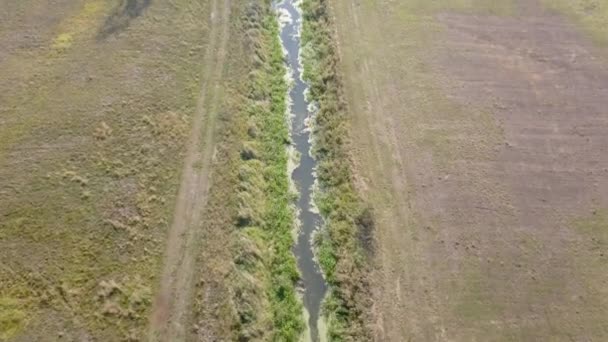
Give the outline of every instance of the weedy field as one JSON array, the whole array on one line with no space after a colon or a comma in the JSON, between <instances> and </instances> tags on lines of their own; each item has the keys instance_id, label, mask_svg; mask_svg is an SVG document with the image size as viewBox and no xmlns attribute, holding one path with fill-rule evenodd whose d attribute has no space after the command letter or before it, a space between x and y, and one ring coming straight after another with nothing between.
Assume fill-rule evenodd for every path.
<instances>
[{"instance_id":1,"label":"weedy field","mask_svg":"<svg viewBox=\"0 0 608 342\"><path fill-rule=\"evenodd\" d=\"M604 318L608 315L605 240L608 178L606 100L604 94L608 84L605 41L606 1L363 1L339 0L329 2L335 19L340 60L350 123L357 187L374 209L377 253L370 276L373 302L369 326L376 340L401 341L469 341L604 340L608 335Z\"/></svg>"}]
</instances>

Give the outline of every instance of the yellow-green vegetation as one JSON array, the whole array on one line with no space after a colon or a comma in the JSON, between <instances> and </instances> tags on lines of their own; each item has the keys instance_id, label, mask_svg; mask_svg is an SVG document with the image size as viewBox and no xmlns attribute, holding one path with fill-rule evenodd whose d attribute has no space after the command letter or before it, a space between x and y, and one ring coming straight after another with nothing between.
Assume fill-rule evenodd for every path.
<instances>
[{"instance_id":1,"label":"yellow-green vegetation","mask_svg":"<svg viewBox=\"0 0 608 342\"><path fill-rule=\"evenodd\" d=\"M605 47L608 43L608 2L601 0L542 0L542 3L549 8L559 11L572 18L582 26L591 36L596 43Z\"/></svg>"},{"instance_id":2,"label":"yellow-green vegetation","mask_svg":"<svg viewBox=\"0 0 608 342\"><path fill-rule=\"evenodd\" d=\"M290 192L287 170L289 137L288 124L286 117L288 84L285 79L286 70L278 34L278 26L270 1L251 1L243 8L234 21L236 36L244 38L231 49L230 69L239 72L231 76L233 80L227 105L231 114L225 116L220 135L219 163L214 172L211 192L208 228L230 232L223 237L228 241L216 241L231 248L228 257L233 259L229 271L218 271L227 260L218 260L211 272L216 272L222 279L210 280L209 273L201 274L195 309L199 328L208 330L213 316L228 325L213 328L225 337L242 341L297 341L302 334L305 326L302 316L302 305L295 290L299 275L291 248L293 244L294 213L292 208L293 196ZM210 294L217 296L224 295L228 297L218 305L215 313L209 313ZM201 258L214 258L204 251Z\"/></svg>"},{"instance_id":3,"label":"yellow-green vegetation","mask_svg":"<svg viewBox=\"0 0 608 342\"><path fill-rule=\"evenodd\" d=\"M500 316L504 309L504 305L499 302L493 302L492 297L494 294L493 290L484 284L484 275L478 270L472 269L467 271L468 273L463 277L466 281L467 286L463 289L454 308L454 312L460 317L471 322L489 320L495 320L500 319Z\"/></svg>"},{"instance_id":4,"label":"yellow-green vegetation","mask_svg":"<svg viewBox=\"0 0 608 342\"><path fill-rule=\"evenodd\" d=\"M52 43L52 49L56 52L62 52L69 48L77 37L88 32L91 33L91 22L94 22L95 20L107 5L102 1L96 0L84 3L79 11L75 15L68 18L59 25L59 32Z\"/></svg>"},{"instance_id":5,"label":"yellow-green vegetation","mask_svg":"<svg viewBox=\"0 0 608 342\"><path fill-rule=\"evenodd\" d=\"M16 334L25 323L27 318L24 311L20 309L24 307L24 304L15 299L2 297L0 300L0 340L4 340L9 338Z\"/></svg>"},{"instance_id":6,"label":"yellow-green vegetation","mask_svg":"<svg viewBox=\"0 0 608 342\"><path fill-rule=\"evenodd\" d=\"M436 18L438 14L448 12L464 14L487 15L510 15L515 13L516 7L512 0L483 1L453 0L437 2L415 0L402 2L394 8L400 34L409 40L397 48L401 51L399 67L391 64L388 68L395 68L395 72L406 71L407 77L402 83L408 90L403 96L407 97L409 105L405 111L412 121L425 123L407 132L409 137L414 139L418 145L430 148L434 156L433 161L439 169L447 169L449 162L461 158L480 160L487 159L493 152L494 144L502 142L503 134L491 111L495 99L489 98L486 102L476 106L466 105L452 97L447 96L443 84L448 81L437 74L429 60L429 54L442 48L436 44L446 29ZM464 136L469 139L454 139Z\"/></svg>"},{"instance_id":7,"label":"yellow-green vegetation","mask_svg":"<svg viewBox=\"0 0 608 342\"><path fill-rule=\"evenodd\" d=\"M574 226L583 234L596 237L598 244L608 244L608 211L601 211L595 210L590 218L576 220Z\"/></svg>"},{"instance_id":8,"label":"yellow-green vegetation","mask_svg":"<svg viewBox=\"0 0 608 342\"><path fill-rule=\"evenodd\" d=\"M313 126L314 148L314 155L318 162L317 172L320 188L315 200L325 221L325 225L316 237L317 253L320 263L330 287L329 293L324 303L324 315L328 322L328 337L330 341L354 340L361 341L370 339L365 319L369 294L368 285L366 279L367 257L374 249L369 240L373 229L373 218L370 210L364 210L361 202L354 188L350 162L347 149L348 134L345 104L342 97L342 86L336 65L337 53L332 34L332 25L328 10L328 3L324 0L305 0L302 5L304 22L302 35L304 66L304 77L310 85L310 99L318 105Z\"/></svg>"},{"instance_id":9,"label":"yellow-green vegetation","mask_svg":"<svg viewBox=\"0 0 608 342\"><path fill-rule=\"evenodd\" d=\"M596 336L600 339L606 335L605 320L608 304L608 288L606 284L608 280L608 275L605 271L608 267L608 260L607 256L608 250L608 212L607 208L595 209L589 214L572 220L569 225L577 238L573 241L573 248L581 252L573 253L565 262L577 270L578 278L585 294L578 298L583 304L583 308L590 310L585 316L585 332L591 336ZM557 333L570 334L571 325L566 323L556 328ZM551 294L555 289L550 287L543 290ZM580 312L577 306L572 309Z\"/></svg>"},{"instance_id":10,"label":"yellow-green vegetation","mask_svg":"<svg viewBox=\"0 0 608 342\"><path fill-rule=\"evenodd\" d=\"M165 235L173 208L189 123L196 104L209 15L206 3L186 0L155 2L136 18L125 12L121 1L74 1L69 7L33 0L23 10L42 8L52 16L62 19L35 29L56 32L40 45L25 44L0 62L0 169L0 339L45 340L61 335L107 341L141 338L145 330L151 301L161 264ZM129 16L128 22L110 35L99 35L111 23L110 16Z\"/></svg>"},{"instance_id":11,"label":"yellow-green vegetation","mask_svg":"<svg viewBox=\"0 0 608 342\"><path fill-rule=\"evenodd\" d=\"M575 229L589 244L589 249L591 252L591 258L580 258L580 260L576 260L579 268L584 269L589 275L593 275L601 279L606 279L605 273L597 271L604 268L608 265L606 256L608 244L608 210L603 210L596 210L589 216L575 220L572 225ZM605 307L608 307L608 297L606 297L608 290L601 282L597 282L593 276L589 276L589 278L586 282L586 286L590 287L590 293L598 294L596 298L601 298Z\"/></svg>"}]
</instances>

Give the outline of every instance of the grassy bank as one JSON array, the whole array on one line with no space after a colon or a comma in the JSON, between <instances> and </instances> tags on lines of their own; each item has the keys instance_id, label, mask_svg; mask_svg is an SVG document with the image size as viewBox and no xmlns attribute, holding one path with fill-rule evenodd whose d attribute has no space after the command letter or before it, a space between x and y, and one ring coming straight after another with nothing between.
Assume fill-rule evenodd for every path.
<instances>
[{"instance_id":1,"label":"grassy bank","mask_svg":"<svg viewBox=\"0 0 608 342\"><path fill-rule=\"evenodd\" d=\"M328 322L328 335L330 341L354 340L361 341L371 339L366 324L366 306L368 302L368 285L366 279L367 257L373 252L372 233L374 224L371 211L364 207L354 187L348 150L348 126L347 112L342 94L342 86L337 67L337 53L332 33L332 25L328 10L328 3L324 0L305 0L302 5L304 18L302 38L304 65L304 77L310 85L309 99L317 103L319 109L313 124L314 155L318 162L317 172L320 189L315 200L326 223L316 240L318 258L330 287L330 292L324 304L324 314Z\"/></svg>"},{"instance_id":2,"label":"grassy bank","mask_svg":"<svg viewBox=\"0 0 608 342\"><path fill-rule=\"evenodd\" d=\"M231 322L220 328L222 334L234 340L297 341L305 328L302 316L302 305L295 292L299 275L291 248L293 244L292 231L294 222L293 197L289 190L289 180L287 172L289 133L285 115L287 107L286 100L288 85L284 77L286 72L278 32L279 28L269 1L251 1L239 15L237 35L244 38L240 46L234 46L232 53L240 57L231 62L239 65L238 74L233 76L228 107L234 114L227 118L218 157L224 160L216 173L210 201L217 218L210 221L209 229L229 231L224 237L230 241L229 257L233 259L228 269L223 264L227 261L217 259L213 271L218 275L201 274L197 307L198 325L203 334L215 314L216 321ZM218 287L224 288L215 294L226 294L229 299L221 303L214 313L207 312L209 303L207 292ZM221 248L209 246L221 254ZM227 242L216 240L222 247ZM222 284L217 284L217 279L222 279ZM207 253L205 257L215 258Z\"/></svg>"}]
</instances>

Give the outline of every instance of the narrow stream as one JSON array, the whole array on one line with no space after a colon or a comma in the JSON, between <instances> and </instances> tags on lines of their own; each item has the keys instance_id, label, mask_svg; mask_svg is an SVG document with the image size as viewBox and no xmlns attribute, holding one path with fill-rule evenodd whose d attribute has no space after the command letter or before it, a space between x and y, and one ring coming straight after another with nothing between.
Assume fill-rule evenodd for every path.
<instances>
[{"instance_id":1,"label":"narrow stream","mask_svg":"<svg viewBox=\"0 0 608 342\"><path fill-rule=\"evenodd\" d=\"M285 0L275 5L280 14L281 22L281 32L280 37L285 51L289 70L291 77L294 81L289 93L290 105L292 139L296 149L301 156L300 163L291 175L299 193L298 202L300 229L294 249L302 279L304 290L303 301L309 316L310 337L312 341L319 341L318 323L321 303L324 297L327 287L313 253L312 235L316 228L322 224L322 218L311 208L312 198L312 190L315 180L314 171L316 164L310 153L311 146L310 137L310 132L307 122L312 114L309 110L309 104L306 100L305 95L308 85L302 80L300 54L300 31L302 23L301 14L298 7L298 0Z\"/></svg>"}]
</instances>

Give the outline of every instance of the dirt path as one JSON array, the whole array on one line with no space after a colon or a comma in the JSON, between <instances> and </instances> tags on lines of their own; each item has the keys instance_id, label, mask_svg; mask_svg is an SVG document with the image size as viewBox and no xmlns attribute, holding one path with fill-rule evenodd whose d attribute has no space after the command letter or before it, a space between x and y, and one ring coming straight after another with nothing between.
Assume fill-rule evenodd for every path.
<instances>
[{"instance_id":1,"label":"dirt path","mask_svg":"<svg viewBox=\"0 0 608 342\"><path fill-rule=\"evenodd\" d=\"M602 93L608 87L608 72L594 48L567 20L524 2L514 16L474 15L456 11L429 10L415 1L384 1L332 0L354 137L354 154L359 180L357 184L374 207L377 218L378 255L373 280L375 335L378 341L604 340L608 333L602 321L608 311L605 299L606 267L602 262L605 236L594 227L605 224L599 212L608 207L605 190L608 183L606 152L608 125L602 110L608 104Z\"/></svg>"},{"instance_id":2,"label":"dirt path","mask_svg":"<svg viewBox=\"0 0 608 342\"><path fill-rule=\"evenodd\" d=\"M159 291L155 300L151 317L149 336L149 341L185 341L188 329L190 303L192 298L196 255L201 224L201 215L206 204L211 178L211 169L213 160L215 124L216 116L221 97L221 82L229 30L230 0L212 0L210 42L207 48L207 54L203 62L204 78L192 125L192 129L181 179L181 183L175 207L173 222L169 232L164 267Z\"/></svg>"}]
</instances>

